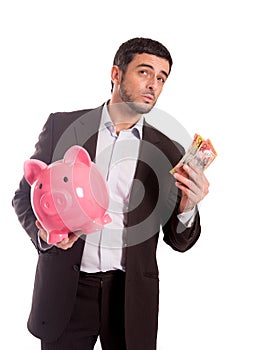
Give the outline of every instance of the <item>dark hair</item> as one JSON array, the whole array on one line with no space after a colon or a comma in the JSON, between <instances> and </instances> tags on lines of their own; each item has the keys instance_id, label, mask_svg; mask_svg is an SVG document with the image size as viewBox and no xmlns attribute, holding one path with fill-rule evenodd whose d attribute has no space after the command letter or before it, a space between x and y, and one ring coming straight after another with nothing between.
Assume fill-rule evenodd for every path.
<instances>
[{"instance_id":1,"label":"dark hair","mask_svg":"<svg viewBox=\"0 0 255 350\"><path fill-rule=\"evenodd\" d=\"M140 54L145 53L157 56L165 59L169 62L170 72L172 64L172 59L169 51L164 45L157 41L147 38L138 37L129 40L125 42L121 45L116 53L114 58L113 65L117 65L121 69L124 74L128 65L133 59L136 54ZM113 83L112 86L113 88Z\"/></svg>"}]
</instances>

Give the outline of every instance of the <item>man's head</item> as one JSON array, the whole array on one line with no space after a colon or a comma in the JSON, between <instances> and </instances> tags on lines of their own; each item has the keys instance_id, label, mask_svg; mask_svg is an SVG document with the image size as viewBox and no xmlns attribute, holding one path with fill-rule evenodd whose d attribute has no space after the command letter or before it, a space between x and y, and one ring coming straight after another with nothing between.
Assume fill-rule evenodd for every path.
<instances>
[{"instance_id":1,"label":"man's head","mask_svg":"<svg viewBox=\"0 0 255 350\"><path fill-rule=\"evenodd\" d=\"M153 108L162 90L164 84L170 72L172 64L172 58L167 48L157 41L145 38L135 38L127 41L120 46L114 58L112 73L112 90L113 94L112 99L113 102L120 102L129 103L131 109L138 113L147 113Z\"/></svg>"},{"instance_id":2,"label":"man's head","mask_svg":"<svg viewBox=\"0 0 255 350\"><path fill-rule=\"evenodd\" d=\"M171 69L172 63L172 59L170 54L167 48L159 42L148 38L137 37L129 40L123 43L119 48L116 53L114 58L113 65L117 66L121 69L124 74L128 65L133 59L136 54L140 54L145 53L157 56L166 59L169 63L169 70L168 75Z\"/></svg>"}]
</instances>

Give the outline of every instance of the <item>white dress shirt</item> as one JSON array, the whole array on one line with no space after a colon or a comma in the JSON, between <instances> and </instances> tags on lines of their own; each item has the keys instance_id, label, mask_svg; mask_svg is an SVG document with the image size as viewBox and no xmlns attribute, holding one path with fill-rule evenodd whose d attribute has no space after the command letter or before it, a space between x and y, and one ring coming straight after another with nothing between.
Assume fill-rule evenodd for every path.
<instances>
[{"instance_id":1,"label":"white dress shirt","mask_svg":"<svg viewBox=\"0 0 255 350\"><path fill-rule=\"evenodd\" d=\"M125 250L126 244L125 233L125 220L128 209L129 198L137 162L139 152L139 148L142 137L142 132L144 119L143 117L130 129L120 131L118 136L108 112L106 103L103 108L102 115L98 137L95 162L97 166L101 171L107 183L110 197L108 212L112 219L112 222L106 225L103 230L93 233L87 234L85 237L86 241L81 262L81 270L89 273L119 269L125 271ZM180 214L178 219L187 226L191 225L194 214L194 209L192 211Z\"/></svg>"},{"instance_id":2,"label":"white dress shirt","mask_svg":"<svg viewBox=\"0 0 255 350\"><path fill-rule=\"evenodd\" d=\"M95 162L107 182L110 200L107 212L111 216L112 222L106 225L102 231L97 232L86 235L86 242L81 263L81 270L88 272L108 271L116 269L125 270L125 223L125 214L127 213L130 193L136 167L139 151L140 142L142 138L143 117L140 119L136 125L129 129L120 131L119 135L116 134L116 129L112 122L107 109L106 103L103 108L101 121L98 136Z\"/></svg>"}]
</instances>

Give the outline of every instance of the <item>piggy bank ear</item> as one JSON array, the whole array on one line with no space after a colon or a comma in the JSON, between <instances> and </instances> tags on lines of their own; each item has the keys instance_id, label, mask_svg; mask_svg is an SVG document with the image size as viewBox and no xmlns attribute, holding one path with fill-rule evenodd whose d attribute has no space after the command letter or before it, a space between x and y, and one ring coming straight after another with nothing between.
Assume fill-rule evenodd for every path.
<instances>
[{"instance_id":1,"label":"piggy bank ear","mask_svg":"<svg viewBox=\"0 0 255 350\"><path fill-rule=\"evenodd\" d=\"M91 164L91 160L90 157L88 153L83 147L76 145L68 149L64 156L64 163L68 163L73 164L78 162L81 163L88 165L90 168Z\"/></svg>"},{"instance_id":2,"label":"piggy bank ear","mask_svg":"<svg viewBox=\"0 0 255 350\"><path fill-rule=\"evenodd\" d=\"M45 163L39 160L35 159L31 159L24 162L24 174L25 178L30 185L32 185L38 178L40 174L47 166Z\"/></svg>"}]
</instances>

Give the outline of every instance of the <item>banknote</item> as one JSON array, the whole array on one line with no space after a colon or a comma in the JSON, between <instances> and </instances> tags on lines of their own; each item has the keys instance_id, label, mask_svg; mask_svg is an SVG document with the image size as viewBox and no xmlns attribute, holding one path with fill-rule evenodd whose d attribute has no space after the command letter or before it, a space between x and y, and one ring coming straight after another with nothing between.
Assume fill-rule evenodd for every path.
<instances>
[{"instance_id":1,"label":"banknote","mask_svg":"<svg viewBox=\"0 0 255 350\"><path fill-rule=\"evenodd\" d=\"M205 140L201 135L197 134L195 134L192 143L185 154L177 164L175 167L170 170L170 173L173 174L177 171L181 171L182 165L187 164L192 161L194 162L198 165L204 170L205 169L210 165L217 155L217 153L210 140L210 139Z\"/></svg>"}]
</instances>

